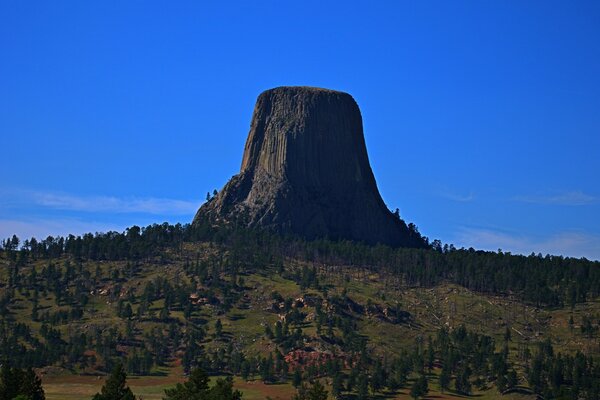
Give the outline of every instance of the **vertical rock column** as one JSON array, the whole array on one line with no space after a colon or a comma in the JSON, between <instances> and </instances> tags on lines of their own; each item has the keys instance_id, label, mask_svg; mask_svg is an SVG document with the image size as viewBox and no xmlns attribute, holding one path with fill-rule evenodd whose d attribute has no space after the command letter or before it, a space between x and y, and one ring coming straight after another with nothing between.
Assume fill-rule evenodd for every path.
<instances>
[{"instance_id":1,"label":"vertical rock column","mask_svg":"<svg viewBox=\"0 0 600 400\"><path fill-rule=\"evenodd\" d=\"M409 230L404 222L389 211L381 198L369 163L363 133L361 114L357 104L349 94L326 89L306 87L280 87L263 92L257 99L239 173L230 180L217 196L203 205L194 218L194 225L206 220L215 223L225 223L242 220L250 227L260 227L281 233L292 233L309 239L322 238L354 240L371 244L381 243L396 246L420 247L424 245L422 239Z\"/></svg>"}]
</instances>

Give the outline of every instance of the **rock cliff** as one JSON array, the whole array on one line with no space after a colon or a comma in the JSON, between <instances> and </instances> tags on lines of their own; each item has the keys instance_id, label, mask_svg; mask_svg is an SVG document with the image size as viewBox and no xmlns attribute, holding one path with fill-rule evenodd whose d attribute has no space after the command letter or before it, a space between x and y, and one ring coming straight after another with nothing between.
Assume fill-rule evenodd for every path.
<instances>
[{"instance_id":1,"label":"rock cliff","mask_svg":"<svg viewBox=\"0 0 600 400\"><path fill-rule=\"evenodd\" d=\"M232 178L216 196L201 207L194 218L194 225L204 221L215 223L241 222L250 227L262 227L281 233L291 233L310 239L318 238L347 239L373 244L380 243L395 246L421 247L425 244L418 233L408 229L404 221L389 211L379 194L369 162L364 139L361 115L357 104L349 94L326 89L307 87L278 87L264 92L258 97L252 119L249 135L245 146L240 173Z\"/></svg>"}]
</instances>

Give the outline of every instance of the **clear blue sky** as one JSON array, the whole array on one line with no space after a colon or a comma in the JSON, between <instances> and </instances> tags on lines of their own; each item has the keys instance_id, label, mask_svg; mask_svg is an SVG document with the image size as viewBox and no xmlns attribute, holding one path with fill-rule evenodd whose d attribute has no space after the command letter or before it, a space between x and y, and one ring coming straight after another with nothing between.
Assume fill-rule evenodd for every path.
<instances>
[{"instance_id":1,"label":"clear blue sky","mask_svg":"<svg viewBox=\"0 0 600 400\"><path fill-rule=\"evenodd\" d=\"M600 259L600 1L374 2L237 2L55 2L6 0L0 3L0 235L38 236L116 229L162 221L189 222L208 191L220 188L239 168L255 98L262 90L281 85L311 85L351 92L362 110L369 156L381 192L389 208L400 208L402 217L417 224L423 234L460 246L527 253L538 252Z\"/></svg>"}]
</instances>

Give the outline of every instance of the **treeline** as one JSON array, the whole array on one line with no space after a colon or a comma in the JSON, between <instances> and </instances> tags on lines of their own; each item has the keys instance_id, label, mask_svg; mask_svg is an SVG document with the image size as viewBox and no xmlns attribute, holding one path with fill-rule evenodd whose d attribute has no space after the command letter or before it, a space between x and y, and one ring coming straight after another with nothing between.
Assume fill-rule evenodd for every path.
<instances>
[{"instance_id":1,"label":"treeline","mask_svg":"<svg viewBox=\"0 0 600 400\"><path fill-rule=\"evenodd\" d=\"M230 254L230 263L239 263L246 267L260 268L270 264L282 263L286 256L322 265L349 265L395 276L405 285L430 287L445 281L455 283L475 291L496 294L514 295L536 306L560 307L566 305L573 306L577 303L596 298L600 293L600 262L567 257L536 254L525 256L504 252L479 251L472 249L459 249L436 240L427 248L391 248L387 246L369 246L354 242L321 240L307 241L297 237L276 235L266 231L251 230L234 225L216 226L206 224L187 225L153 224L144 228L134 226L121 233L115 232L88 234L82 236L52 237L38 241L34 237L21 243L17 236L2 241L2 249L13 262L10 276L30 258L54 258L67 255L79 260L137 260L161 254L164 248L180 249L184 241L209 241L226 247Z\"/></svg>"},{"instance_id":2,"label":"treeline","mask_svg":"<svg viewBox=\"0 0 600 400\"><path fill-rule=\"evenodd\" d=\"M15 235L2 241L2 248L12 260L20 264L25 264L29 258L34 259L49 259L58 258L64 255L69 255L80 260L137 260L159 254L162 249L180 246L184 240L189 239L190 229L188 225L162 223L150 225L142 228L134 225L123 232L88 233L81 236L69 235L65 237L60 236L54 237L50 236L42 240L32 238L22 241Z\"/></svg>"},{"instance_id":3,"label":"treeline","mask_svg":"<svg viewBox=\"0 0 600 400\"><path fill-rule=\"evenodd\" d=\"M449 331L441 328L436 337L422 339L396 357L375 358L371 354L367 337L359 334L357 320L375 306L355 303L346 293L327 292L325 270L342 271L349 266L359 276L377 272L382 279L401 286L431 287L442 282L453 282L479 292L512 295L539 306L570 306L599 297L600 263L581 259L536 255L524 256L457 248L434 241L428 249L393 248L348 242L310 241L231 226L197 226L164 224L130 228L125 231L21 241L15 236L2 242L3 257L9 260L9 271L2 271L0 306L0 355L11 358L12 366L20 368L60 365L76 370L99 369L108 372L122 361L125 372L145 376L179 356L186 373L201 368L212 373L229 374L271 382L292 382L303 393L309 393L304 383L326 377L331 380L333 394L337 397L352 393L362 400L373 394L410 386L414 398L426 394L435 369L441 389L467 394L492 383L501 392L526 382L545 398L597 398L600 369L592 358L580 353L573 356L556 354L548 341L534 351L519 351L519 370L526 374L519 378L508 357L509 331L503 343L496 343L490 337L469 332L463 327ZM233 342L219 319L209 325L202 315L202 309L208 306L215 315L225 315L232 307L247 308L245 276L270 271L298 284L302 290L312 289L321 294L305 296L301 302L273 291L271 309L283 319L265 327L264 335L277 349L269 354L248 355ZM124 283L140 274L150 257L163 257L176 252L186 278L155 276L133 289ZM89 305L93 296L103 296L124 328L91 325L85 332L60 328L77 320L94 317L95 309ZM303 359L305 343L313 338L333 346L338 351L312 360ZM41 327L33 333L29 325L14 320L18 297L31 302L31 319ZM412 315L393 305L385 309L388 323L407 323ZM215 251L203 255L182 251L184 242L210 242ZM581 335L594 336L598 328L587 316L581 322ZM305 334L309 314L317 332L315 337Z\"/></svg>"},{"instance_id":4,"label":"treeline","mask_svg":"<svg viewBox=\"0 0 600 400\"><path fill-rule=\"evenodd\" d=\"M250 267L259 268L268 264L276 265L285 259L290 258L323 266L349 266L379 273L383 277L392 277L403 285L415 287L431 287L443 282L455 283L477 292L504 295L513 295L531 304L544 307L572 306L600 296L600 262L568 257L537 254L523 255L514 255L509 252L482 251L471 248L456 249L453 245L444 244L435 239L428 248L393 248L381 245L371 246L349 241L333 241L325 240L307 241L297 237L277 235L264 231L250 230L234 226L219 227L211 226L190 226L188 237L192 240L212 241L223 245L230 250L231 261Z\"/></svg>"}]
</instances>

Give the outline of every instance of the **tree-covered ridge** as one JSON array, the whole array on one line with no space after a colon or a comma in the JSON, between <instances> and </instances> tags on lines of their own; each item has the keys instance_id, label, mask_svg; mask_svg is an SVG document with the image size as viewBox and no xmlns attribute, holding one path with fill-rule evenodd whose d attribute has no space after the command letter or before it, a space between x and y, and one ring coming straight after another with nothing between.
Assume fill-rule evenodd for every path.
<instances>
[{"instance_id":1,"label":"tree-covered ridge","mask_svg":"<svg viewBox=\"0 0 600 400\"><path fill-rule=\"evenodd\" d=\"M149 375L178 362L189 372L199 367L213 374L227 374L271 383L288 382L297 386L299 399L311 392L306 381L329 381L327 391L338 397L352 394L362 399L372 394L409 390L418 398L434 386L455 393L471 393L483 390L505 391L523 385L552 398L578 393L594 399L599 315L594 301L597 296L598 262L559 257L523 256L455 248L434 242L430 249L393 249L383 246L372 247L349 242L309 241L232 228L205 227L205 231L165 224L141 229L133 227L124 232L22 242L15 238L5 241L0 256L0 357L10 355L15 368L59 366L77 373L107 373L120 363L128 374ZM496 306L478 311L486 302ZM556 344L542 341L548 335Z\"/></svg>"},{"instance_id":2,"label":"tree-covered ridge","mask_svg":"<svg viewBox=\"0 0 600 400\"><path fill-rule=\"evenodd\" d=\"M516 295L526 301L541 306L554 306L570 305L599 297L600 291L600 262L568 257L534 254L526 256L502 252L479 251L472 249L459 249L436 240L426 249L402 248L391 248L387 246L369 246L347 241L336 242L325 240L307 241L294 237L284 237L267 232L229 226L221 227L206 225L195 226L163 223L151 225L144 228L134 226L121 233L115 232L88 234L82 236L50 237L39 241L34 238L21 241L15 236L3 241L1 249L11 262L8 280L18 279L18 268L30 260L58 258L66 254L76 260L123 260L136 261L159 255L165 249L180 250L184 242L202 241L222 244L232 254L233 262L242 262L260 268L260 260L282 260L287 257L315 263L334 265L347 265L387 272L401 278L409 285L430 287L444 281L455 283L478 292ZM418 234L418 229L411 224L410 229ZM258 262L248 261L248 256Z\"/></svg>"},{"instance_id":3,"label":"tree-covered ridge","mask_svg":"<svg viewBox=\"0 0 600 400\"><path fill-rule=\"evenodd\" d=\"M21 264L30 259L49 259L58 258L65 254L81 260L136 260L157 254L162 249L176 246L182 243L184 239L189 239L190 230L189 225L172 225L165 223L160 225L156 223L143 228L136 226L131 227L120 233L113 231L102 233L88 233L81 236L69 235L65 237L60 236L54 237L50 236L44 239L38 240L34 238L26 239L22 241L16 236L2 241L1 249L5 251L17 264Z\"/></svg>"}]
</instances>

